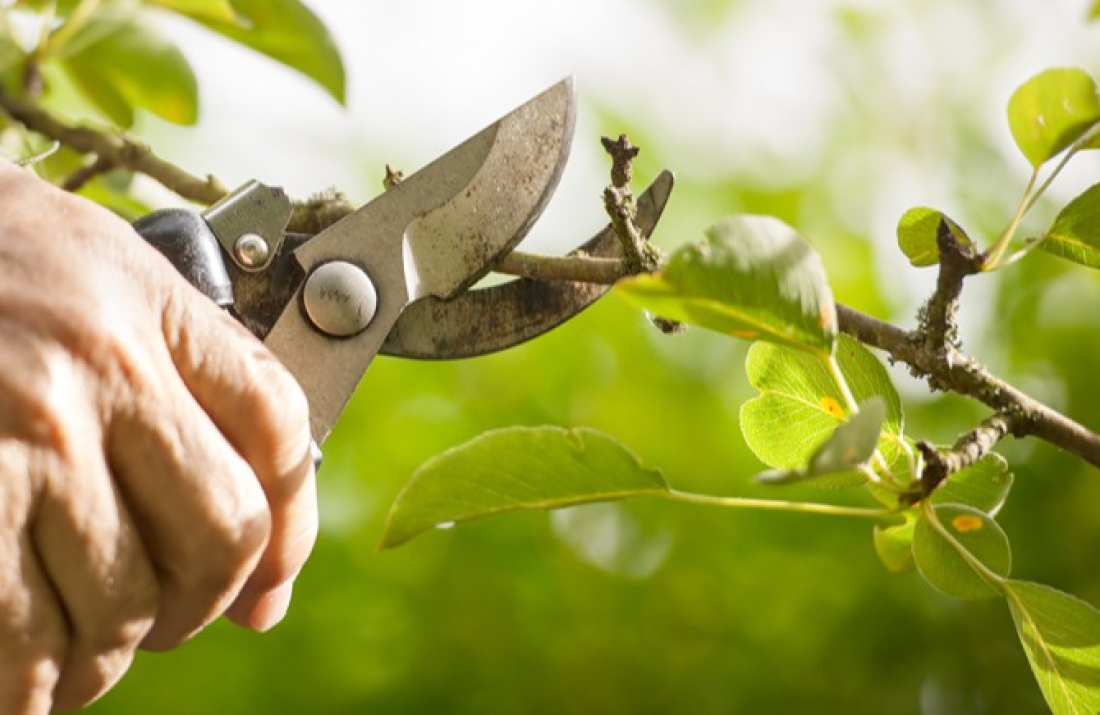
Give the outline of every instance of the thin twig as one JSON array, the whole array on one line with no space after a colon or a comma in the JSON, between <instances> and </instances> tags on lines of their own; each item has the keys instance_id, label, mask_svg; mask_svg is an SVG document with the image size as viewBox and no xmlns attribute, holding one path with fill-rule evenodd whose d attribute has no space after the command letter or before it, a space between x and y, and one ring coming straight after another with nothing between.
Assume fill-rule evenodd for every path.
<instances>
[{"instance_id":1,"label":"thin twig","mask_svg":"<svg viewBox=\"0 0 1100 715\"><path fill-rule=\"evenodd\" d=\"M629 274L624 261L617 258L605 258L586 256L551 256L537 255L514 250L494 266L493 270L499 273L538 280L569 281L610 285Z\"/></svg>"},{"instance_id":2,"label":"thin twig","mask_svg":"<svg viewBox=\"0 0 1100 715\"><path fill-rule=\"evenodd\" d=\"M97 157L94 161L76 170L65 179L61 185L64 190L73 192L77 191L94 178L110 171L115 168L114 164L110 161L101 157Z\"/></svg>"},{"instance_id":3,"label":"thin twig","mask_svg":"<svg viewBox=\"0 0 1100 715\"><path fill-rule=\"evenodd\" d=\"M940 257L937 287L919 314L920 332L929 351L942 353L959 346L955 317L957 312L964 281L967 277L980 271L984 257L977 253L971 244L963 242L954 234L947 219L941 219L937 233L937 242Z\"/></svg>"},{"instance_id":4,"label":"thin twig","mask_svg":"<svg viewBox=\"0 0 1100 715\"><path fill-rule=\"evenodd\" d=\"M959 437L953 446L947 450L939 450L929 443L921 440L917 445L923 455L926 466L921 476L921 485L924 495L930 494L949 476L976 463L988 454L1000 440L1016 431L1016 416L1009 412L999 412L986 419L975 429Z\"/></svg>"},{"instance_id":5,"label":"thin twig","mask_svg":"<svg viewBox=\"0 0 1100 715\"><path fill-rule=\"evenodd\" d=\"M630 185L633 175L633 161L641 150L632 144L625 134L621 134L616 141L604 136L601 140L603 146L612 159L611 184L605 188L603 195L605 210L611 221L612 226L622 246L627 274L655 271L660 261L660 256L647 240L635 222L636 204Z\"/></svg>"}]
</instances>

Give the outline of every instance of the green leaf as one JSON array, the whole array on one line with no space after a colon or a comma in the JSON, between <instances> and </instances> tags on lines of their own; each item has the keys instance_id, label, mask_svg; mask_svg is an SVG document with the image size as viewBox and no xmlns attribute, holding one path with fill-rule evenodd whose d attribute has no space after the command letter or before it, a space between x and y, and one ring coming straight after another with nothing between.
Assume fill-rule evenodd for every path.
<instances>
[{"instance_id":1,"label":"green leaf","mask_svg":"<svg viewBox=\"0 0 1100 715\"><path fill-rule=\"evenodd\" d=\"M933 492L931 500L934 504L954 503L967 505L991 515L996 515L1006 499L1014 481L1006 460L998 453L989 453L976 463L951 475L942 485Z\"/></svg>"},{"instance_id":2,"label":"green leaf","mask_svg":"<svg viewBox=\"0 0 1100 715\"><path fill-rule=\"evenodd\" d=\"M128 221L132 221L151 212L153 208L144 202L132 196L128 186L120 186L118 181L111 181L114 177L110 174L104 177L97 177L81 188L78 193L83 196L111 210Z\"/></svg>"},{"instance_id":3,"label":"green leaf","mask_svg":"<svg viewBox=\"0 0 1100 715\"><path fill-rule=\"evenodd\" d=\"M946 220L953 234L964 244L973 245L967 235L954 221L938 210L926 207L914 207L905 212L899 221L896 231L900 248L914 266L923 267L938 264L939 252L937 236L941 222Z\"/></svg>"},{"instance_id":4,"label":"green leaf","mask_svg":"<svg viewBox=\"0 0 1100 715\"><path fill-rule=\"evenodd\" d=\"M330 33L317 16L298 0L232 0L232 6L236 13L236 21L221 21L210 18L206 7L190 10L186 8L190 3L175 2L175 11L192 18L213 31L251 48L299 72L315 81L342 105L345 101L346 85L345 72L341 55Z\"/></svg>"},{"instance_id":5,"label":"green leaf","mask_svg":"<svg viewBox=\"0 0 1100 715\"><path fill-rule=\"evenodd\" d=\"M1075 198L1063 208L1042 238L1038 248L1052 254L1092 268L1100 268L1100 184L1096 184Z\"/></svg>"},{"instance_id":6,"label":"green leaf","mask_svg":"<svg viewBox=\"0 0 1100 715\"><path fill-rule=\"evenodd\" d=\"M1008 102L1008 120L1013 137L1024 156L1036 168L1074 143L1100 121L1100 99L1095 82L1086 71L1076 68L1057 68L1044 71L1025 81L1014 93Z\"/></svg>"},{"instance_id":7,"label":"green leaf","mask_svg":"<svg viewBox=\"0 0 1100 715\"><path fill-rule=\"evenodd\" d=\"M112 77L101 72L95 67L78 61L61 63L62 69L68 74L68 78L84 97L89 102L113 124L121 128L131 128L134 121L134 107L116 86Z\"/></svg>"},{"instance_id":8,"label":"green leaf","mask_svg":"<svg viewBox=\"0 0 1100 715\"><path fill-rule=\"evenodd\" d=\"M878 446L883 425L886 418L886 403L881 397L874 396L860 406L860 411L837 426L834 432L812 453L807 468L784 471L774 470L756 476L757 481L770 484L786 484L819 479L853 472L856 468L869 462ZM866 480L857 471L855 485L863 484Z\"/></svg>"},{"instance_id":9,"label":"green leaf","mask_svg":"<svg viewBox=\"0 0 1100 715\"><path fill-rule=\"evenodd\" d=\"M1094 1L1089 10L1088 17L1089 19L1093 19L1100 18L1100 0L1094 0Z\"/></svg>"},{"instance_id":10,"label":"green leaf","mask_svg":"<svg viewBox=\"0 0 1100 715\"><path fill-rule=\"evenodd\" d=\"M955 504L943 504L932 507L947 536L934 526L925 514L917 521L913 538L913 554L918 571L929 584L947 595L965 599L985 598L1000 595L997 579L1007 577L1011 567L1011 552L1007 537L998 524L985 513L968 506ZM977 562L996 576L985 574L973 561ZM968 552L968 557L961 552Z\"/></svg>"},{"instance_id":11,"label":"green leaf","mask_svg":"<svg viewBox=\"0 0 1100 715\"><path fill-rule=\"evenodd\" d=\"M546 509L646 495L666 495L670 489L660 472L643 466L638 457L613 438L590 429L567 430L555 427L517 428L494 430L439 455L420 467L398 497L391 509L382 539L381 548L393 548L434 527L456 523L522 509Z\"/></svg>"},{"instance_id":12,"label":"green leaf","mask_svg":"<svg viewBox=\"0 0 1100 715\"><path fill-rule=\"evenodd\" d=\"M912 543L916 524L918 520L907 513L905 523L887 527L876 526L873 530L873 539L876 552L886 569L892 573L903 573L913 568L913 556Z\"/></svg>"},{"instance_id":13,"label":"green leaf","mask_svg":"<svg viewBox=\"0 0 1100 715\"><path fill-rule=\"evenodd\" d=\"M141 6L141 0L102 0L92 14L69 17L69 14L79 2L60 2L56 8L56 16L64 20L59 27L48 36L43 56L47 58L59 58L68 57L82 51L91 45L102 41L122 27L133 23L137 20Z\"/></svg>"},{"instance_id":14,"label":"green leaf","mask_svg":"<svg viewBox=\"0 0 1100 715\"><path fill-rule=\"evenodd\" d=\"M742 432L749 447L762 462L775 469L790 470L806 467L817 450L849 416L843 398L822 360L806 352L768 343L756 343L750 349L745 364L750 384L762 393L741 406L740 419ZM879 445L889 463L898 456L903 426L903 417L900 399L884 367L866 348L849 336L840 335L836 350L836 359L857 403L864 403L876 396L884 399L886 414Z\"/></svg>"},{"instance_id":15,"label":"green leaf","mask_svg":"<svg viewBox=\"0 0 1100 715\"><path fill-rule=\"evenodd\" d=\"M96 41L85 45L75 38L72 44L83 46L81 50L65 57L61 64L77 86L104 114L125 129L132 123L134 106L144 108L168 121L184 125L194 124L198 115L198 96L197 81L188 61L175 45L151 27L135 22L112 26L109 32L101 35L100 21L94 18L86 25L86 31L100 37Z\"/></svg>"},{"instance_id":16,"label":"green leaf","mask_svg":"<svg viewBox=\"0 0 1100 715\"><path fill-rule=\"evenodd\" d=\"M1100 712L1100 611L1088 603L1045 585L1021 581L1008 580L1003 587L1018 633L1034 674L1054 715L1093 715Z\"/></svg>"},{"instance_id":17,"label":"green leaf","mask_svg":"<svg viewBox=\"0 0 1100 715\"><path fill-rule=\"evenodd\" d=\"M806 350L825 357L833 352L838 330L835 306L819 256L804 239L784 223L772 217L744 215L726 218L708 229L706 243L682 247L672 255L667 266L659 273L634 277L619 283L619 292L630 301L665 318L697 325L740 338L765 340Z\"/></svg>"},{"instance_id":18,"label":"green leaf","mask_svg":"<svg viewBox=\"0 0 1100 715\"><path fill-rule=\"evenodd\" d=\"M238 16L229 0L145 0L146 4L160 7L194 18L201 18L209 21L225 23L238 23Z\"/></svg>"},{"instance_id":19,"label":"green leaf","mask_svg":"<svg viewBox=\"0 0 1100 715\"><path fill-rule=\"evenodd\" d=\"M10 33L10 23L0 25L0 73L5 73L14 68L21 66L26 56L26 54L21 46Z\"/></svg>"}]
</instances>

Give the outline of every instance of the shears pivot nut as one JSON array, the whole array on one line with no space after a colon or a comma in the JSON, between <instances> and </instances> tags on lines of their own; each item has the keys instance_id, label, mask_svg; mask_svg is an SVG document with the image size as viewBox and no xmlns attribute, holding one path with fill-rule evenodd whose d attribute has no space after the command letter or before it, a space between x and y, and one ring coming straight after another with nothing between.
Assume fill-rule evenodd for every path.
<instances>
[{"instance_id":1,"label":"shears pivot nut","mask_svg":"<svg viewBox=\"0 0 1100 715\"><path fill-rule=\"evenodd\" d=\"M351 337L360 333L369 326L376 312L378 300L376 290L371 280L360 267L346 261L331 261L316 267L307 278L302 293L303 308L310 322L316 329L329 336L339 338Z\"/></svg>"},{"instance_id":2,"label":"shears pivot nut","mask_svg":"<svg viewBox=\"0 0 1100 715\"><path fill-rule=\"evenodd\" d=\"M246 270L255 270L267 265L271 255L270 246L263 237L255 233L245 233L236 239L233 246L234 258L239 265Z\"/></svg>"}]
</instances>

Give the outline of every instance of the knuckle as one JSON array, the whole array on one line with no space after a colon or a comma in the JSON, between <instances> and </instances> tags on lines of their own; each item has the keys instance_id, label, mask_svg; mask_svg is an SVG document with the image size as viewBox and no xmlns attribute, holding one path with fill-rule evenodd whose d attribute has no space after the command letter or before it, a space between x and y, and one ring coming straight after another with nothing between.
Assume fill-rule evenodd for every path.
<instances>
[{"instance_id":1,"label":"knuckle","mask_svg":"<svg viewBox=\"0 0 1100 715\"><path fill-rule=\"evenodd\" d=\"M68 415L71 411L73 392L72 388L75 376L59 352L10 334L10 339L6 341L0 360L0 393L12 408L0 411L0 430L5 435L42 447L58 449L64 445L67 432Z\"/></svg>"}]
</instances>

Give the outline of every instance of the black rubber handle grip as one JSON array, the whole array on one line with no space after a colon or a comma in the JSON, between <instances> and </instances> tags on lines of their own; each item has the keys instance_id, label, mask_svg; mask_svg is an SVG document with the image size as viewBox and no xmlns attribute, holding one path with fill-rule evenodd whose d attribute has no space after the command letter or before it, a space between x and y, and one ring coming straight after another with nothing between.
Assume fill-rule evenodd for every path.
<instances>
[{"instance_id":1,"label":"black rubber handle grip","mask_svg":"<svg viewBox=\"0 0 1100 715\"><path fill-rule=\"evenodd\" d=\"M233 287L224 262L220 244L202 216L186 209L162 209L141 217L132 224L136 231L170 260L175 267L188 281L221 307L225 308L234 304Z\"/></svg>"}]
</instances>

